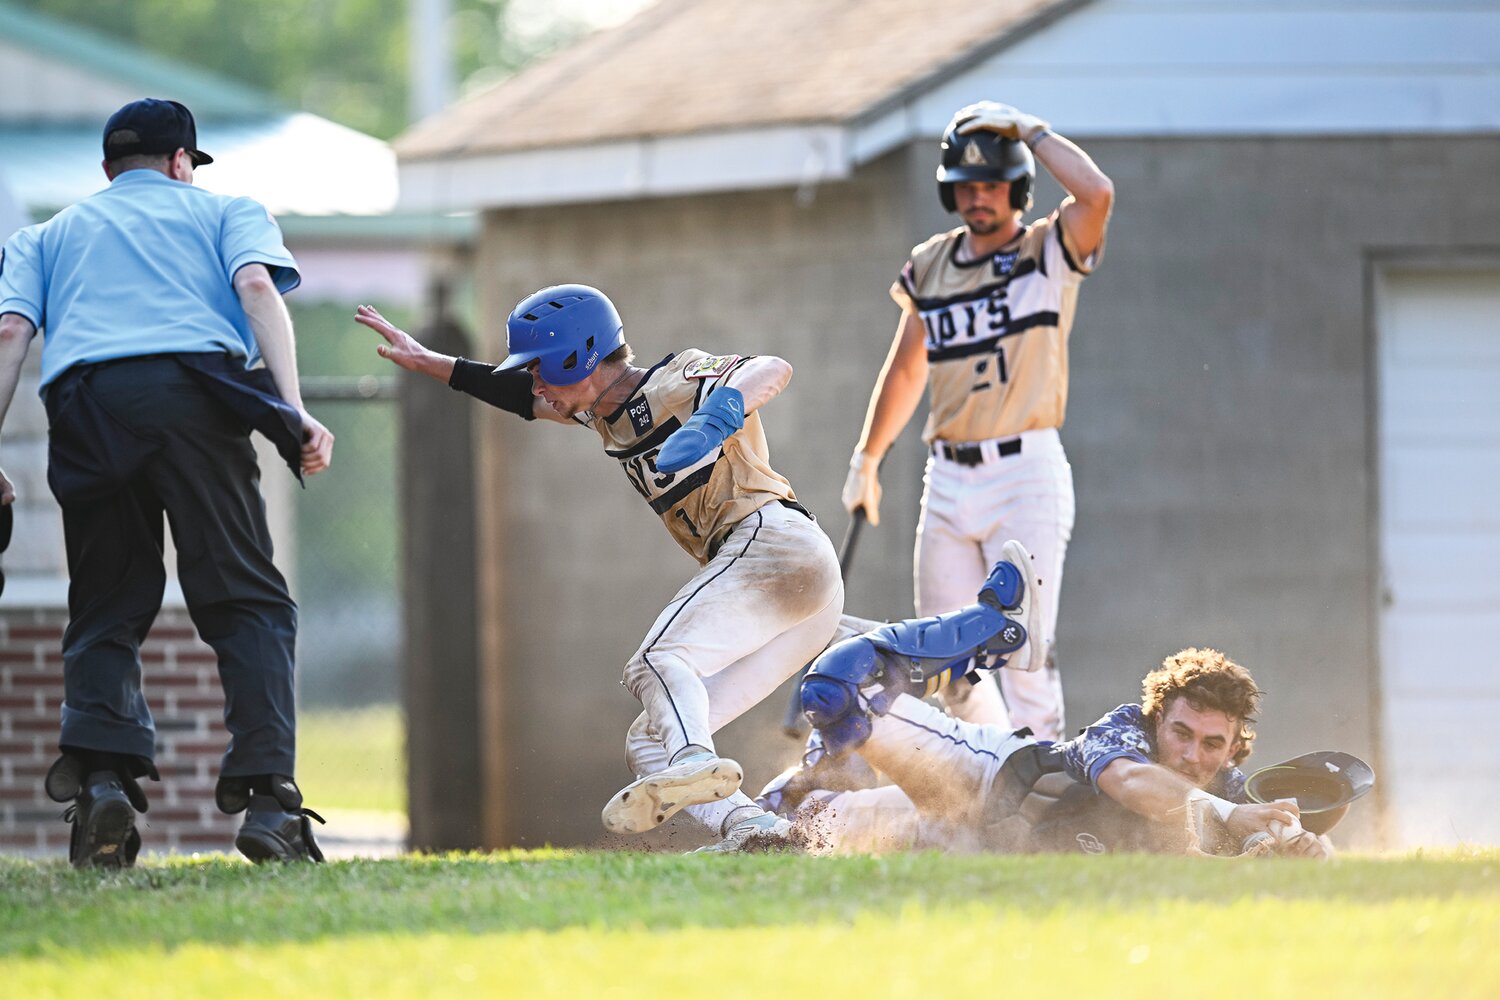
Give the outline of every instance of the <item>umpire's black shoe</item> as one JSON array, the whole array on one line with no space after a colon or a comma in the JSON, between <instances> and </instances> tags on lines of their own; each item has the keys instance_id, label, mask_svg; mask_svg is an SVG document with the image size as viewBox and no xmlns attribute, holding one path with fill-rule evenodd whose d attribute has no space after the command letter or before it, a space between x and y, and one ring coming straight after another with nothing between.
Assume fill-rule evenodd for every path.
<instances>
[{"instance_id":1,"label":"umpire's black shoe","mask_svg":"<svg viewBox=\"0 0 1500 1000\"><path fill-rule=\"evenodd\" d=\"M110 771L98 771L88 775L73 803L64 814L64 818L72 823L69 858L75 868L97 867L115 869L133 866L141 845L141 839L135 827L136 810L120 776Z\"/></svg>"},{"instance_id":2,"label":"umpire's black shoe","mask_svg":"<svg viewBox=\"0 0 1500 1000\"><path fill-rule=\"evenodd\" d=\"M235 846L246 858L258 864L274 861L292 862L297 861L323 862L324 857L314 838L310 820L315 819L321 824L325 822L315 811L299 806L289 810L275 795L252 793L249 798L245 819L235 839Z\"/></svg>"}]
</instances>

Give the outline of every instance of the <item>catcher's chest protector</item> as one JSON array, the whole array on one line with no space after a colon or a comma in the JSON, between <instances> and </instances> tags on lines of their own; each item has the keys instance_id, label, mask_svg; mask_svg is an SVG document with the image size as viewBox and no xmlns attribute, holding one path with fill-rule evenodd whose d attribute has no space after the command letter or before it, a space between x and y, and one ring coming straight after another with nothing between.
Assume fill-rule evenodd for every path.
<instances>
[{"instance_id":1,"label":"catcher's chest protector","mask_svg":"<svg viewBox=\"0 0 1500 1000\"><path fill-rule=\"evenodd\" d=\"M987 847L1007 853L1075 853L1098 854L1126 852L1183 853L1191 846L1213 854L1237 853L1230 844L1192 829L1187 821L1156 823L1130 811L1086 783L1079 783L1066 773L1061 755L1048 746L1032 745L1011 754L997 774L986 798L982 829Z\"/></svg>"}]
</instances>

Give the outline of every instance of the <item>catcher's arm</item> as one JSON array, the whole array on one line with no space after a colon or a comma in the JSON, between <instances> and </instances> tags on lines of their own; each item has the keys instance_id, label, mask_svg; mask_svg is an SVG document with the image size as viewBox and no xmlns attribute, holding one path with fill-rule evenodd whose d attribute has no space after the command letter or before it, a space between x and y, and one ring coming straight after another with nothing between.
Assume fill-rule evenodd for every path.
<instances>
[{"instance_id":1,"label":"catcher's arm","mask_svg":"<svg viewBox=\"0 0 1500 1000\"><path fill-rule=\"evenodd\" d=\"M1121 757L1109 762L1098 775L1096 783L1099 790L1127 809L1151 820L1160 822L1181 816L1192 800L1208 800L1231 835L1240 843L1255 833L1270 834L1273 821L1288 826L1298 822L1296 802L1234 804L1204 792L1174 772L1157 764Z\"/></svg>"}]
</instances>

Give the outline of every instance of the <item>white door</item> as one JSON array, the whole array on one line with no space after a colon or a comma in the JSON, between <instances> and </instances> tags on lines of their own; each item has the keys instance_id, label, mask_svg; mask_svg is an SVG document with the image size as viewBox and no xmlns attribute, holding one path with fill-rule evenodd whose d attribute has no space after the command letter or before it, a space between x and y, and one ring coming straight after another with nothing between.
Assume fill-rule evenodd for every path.
<instances>
[{"instance_id":1,"label":"white door","mask_svg":"<svg viewBox=\"0 0 1500 1000\"><path fill-rule=\"evenodd\" d=\"M1376 300L1380 369L1379 415L1381 544L1384 593L1381 619L1383 782L1394 846L1500 843L1500 270L1392 270L1380 276Z\"/></svg>"}]
</instances>

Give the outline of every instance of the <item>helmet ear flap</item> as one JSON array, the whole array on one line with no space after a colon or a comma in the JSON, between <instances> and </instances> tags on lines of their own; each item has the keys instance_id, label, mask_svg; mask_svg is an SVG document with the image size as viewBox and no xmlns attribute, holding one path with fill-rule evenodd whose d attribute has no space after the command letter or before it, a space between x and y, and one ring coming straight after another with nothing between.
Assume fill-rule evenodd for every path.
<instances>
[{"instance_id":1,"label":"helmet ear flap","mask_svg":"<svg viewBox=\"0 0 1500 1000\"><path fill-rule=\"evenodd\" d=\"M1032 202L1032 188L1033 178L1027 174L1010 182L1009 201L1011 207L1024 212L1030 209Z\"/></svg>"},{"instance_id":2,"label":"helmet ear flap","mask_svg":"<svg viewBox=\"0 0 1500 1000\"><path fill-rule=\"evenodd\" d=\"M952 213L956 211L956 200L952 183L947 183L939 182L938 186L941 204L947 212Z\"/></svg>"}]
</instances>

